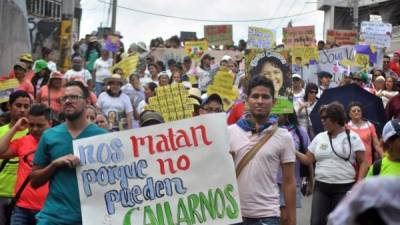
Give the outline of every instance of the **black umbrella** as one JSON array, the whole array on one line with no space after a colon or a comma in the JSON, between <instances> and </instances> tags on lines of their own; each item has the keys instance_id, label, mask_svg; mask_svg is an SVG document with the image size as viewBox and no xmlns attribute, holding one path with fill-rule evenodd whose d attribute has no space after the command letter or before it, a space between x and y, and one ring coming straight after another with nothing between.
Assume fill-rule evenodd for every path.
<instances>
[{"instance_id":1,"label":"black umbrella","mask_svg":"<svg viewBox=\"0 0 400 225\"><path fill-rule=\"evenodd\" d=\"M354 101L361 103L363 107L363 117L367 120L375 124L379 136L386 122L385 112L381 98L380 98L358 86L354 84L350 84L342 87L332 88L325 91L323 93L310 114L310 118L312 123L315 134L321 133L324 129L320 119L319 112L320 107L324 105L328 104L334 101L337 101L344 105L346 112L349 104Z\"/></svg>"}]
</instances>

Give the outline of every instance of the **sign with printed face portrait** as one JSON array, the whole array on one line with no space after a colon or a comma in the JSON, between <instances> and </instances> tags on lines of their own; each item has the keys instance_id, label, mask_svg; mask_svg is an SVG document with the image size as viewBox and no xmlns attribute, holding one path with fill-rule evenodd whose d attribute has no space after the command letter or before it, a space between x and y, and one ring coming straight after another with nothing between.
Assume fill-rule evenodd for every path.
<instances>
[{"instance_id":1,"label":"sign with printed face portrait","mask_svg":"<svg viewBox=\"0 0 400 225\"><path fill-rule=\"evenodd\" d=\"M291 97L292 99L291 88L291 73L289 67L288 60L288 51L284 50L277 52L273 50L259 49L252 49L247 52L246 57L246 65L247 75L246 80L249 81L251 77L259 75L264 76L272 81L274 85L275 91L276 104L272 110L272 114L284 114L293 112Z\"/></svg>"}]
</instances>

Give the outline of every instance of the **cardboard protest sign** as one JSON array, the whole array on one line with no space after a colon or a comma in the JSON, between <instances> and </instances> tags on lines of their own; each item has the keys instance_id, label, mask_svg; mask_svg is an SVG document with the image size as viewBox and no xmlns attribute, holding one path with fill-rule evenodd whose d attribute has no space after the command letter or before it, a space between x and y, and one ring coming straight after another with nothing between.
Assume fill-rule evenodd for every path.
<instances>
[{"instance_id":1,"label":"cardboard protest sign","mask_svg":"<svg viewBox=\"0 0 400 225\"><path fill-rule=\"evenodd\" d=\"M182 31L180 33L180 41L184 42L189 41L193 41L197 40L197 37L196 32L192 32Z\"/></svg>"},{"instance_id":2,"label":"cardboard protest sign","mask_svg":"<svg viewBox=\"0 0 400 225\"><path fill-rule=\"evenodd\" d=\"M183 58L188 55L184 49L161 48L160 48L157 48L150 53L150 55L154 57L155 61L163 61L166 65L169 59L173 59L176 61L183 61ZM234 59L238 58L242 58L242 53L237 51L228 50L224 51L214 50L207 50L204 54L209 54L213 57L215 58L215 63L217 63L218 64L221 59L224 55L228 55L232 57ZM193 67L194 65L196 63L193 63Z\"/></svg>"},{"instance_id":3,"label":"cardboard protest sign","mask_svg":"<svg viewBox=\"0 0 400 225\"><path fill-rule=\"evenodd\" d=\"M123 71L123 76L125 79L129 75L136 70L139 60L139 56L138 54L134 54L132 55L122 59L121 61L114 65L109 69L111 72L116 68L121 68Z\"/></svg>"},{"instance_id":4,"label":"cardboard protest sign","mask_svg":"<svg viewBox=\"0 0 400 225\"><path fill-rule=\"evenodd\" d=\"M292 57L292 63L298 65L302 65L309 64L311 60L318 60L319 57L317 47L291 47L290 49Z\"/></svg>"},{"instance_id":5,"label":"cardboard protest sign","mask_svg":"<svg viewBox=\"0 0 400 225\"><path fill-rule=\"evenodd\" d=\"M149 98L149 105L145 106L145 110L153 110L159 112L163 117L165 121L172 121L179 120L192 117L194 109L188 98L189 94L183 85L184 84L178 83L180 84L174 84L160 87L156 88L156 96Z\"/></svg>"},{"instance_id":6,"label":"cardboard protest sign","mask_svg":"<svg viewBox=\"0 0 400 225\"><path fill-rule=\"evenodd\" d=\"M8 80L0 81L0 103L8 102L9 100L9 95L16 90L14 89L17 88L19 85L19 83L17 79L6 79Z\"/></svg>"},{"instance_id":7,"label":"cardboard protest sign","mask_svg":"<svg viewBox=\"0 0 400 225\"><path fill-rule=\"evenodd\" d=\"M368 21L363 21L362 23L361 21L360 36L360 43L371 44L369 45L374 45L379 48L390 47L392 30L392 25L389 23L385 23L373 21L372 22Z\"/></svg>"},{"instance_id":8,"label":"cardboard protest sign","mask_svg":"<svg viewBox=\"0 0 400 225\"><path fill-rule=\"evenodd\" d=\"M272 114L285 114L293 112L291 97L292 93L291 92L292 82L289 66L287 60L289 56L288 52L285 50L280 52L276 52L272 50L260 49L252 49L247 52L246 57L246 62L247 74L245 79L246 81L250 80L252 76L261 75L266 77L273 81L275 89L275 95L277 102L275 106L272 110Z\"/></svg>"},{"instance_id":9,"label":"cardboard protest sign","mask_svg":"<svg viewBox=\"0 0 400 225\"><path fill-rule=\"evenodd\" d=\"M284 41L286 47L305 46L315 46L315 26L298 26L296 27L291 27L283 28L283 43Z\"/></svg>"},{"instance_id":10,"label":"cardboard protest sign","mask_svg":"<svg viewBox=\"0 0 400 225\"><path fill-rule=\"evenodd\" d=\"M121 44L120 39L120 37L115 35L108 35L106 40L105 43L105 49L109 51L114 53L117 52Z\"/></svg>"},{"instance_id":11,"label":"cardboard protest sign","mask_svg":"<svg viewBox=\"0 0 400 225\"><path fill-rule=\"evenodd\" d=\"M238 91L234 86L234 75L230 73L227 69L228 68L220 67L219 71L218 71L214 77L212 84L209 85L207 89L207 95L209 96L214 93L218 94L221 98L223 102L224 111L228 111L229 108L233 105L234 101L234 100L238 99L239 95Z\"/></svg>"},{"instance_id":12,"label":"cardboard protest sign","mask_svg":"<svg viewBox=\"0 0 400 225\"><path fill-rule=\"evenodd\" d=\"M233 43L232 29L232 25L205 25L204 28L204 37L208 42L211 45L232 45Z\"/></svg>"},{"instance_id":13,"label":"cardboard protest sign","mask_svg":"<svg viewBox=\"0 0 400 225\"><path fill-rule=\"evenodd\" d=\"M352 30L328 30L327 33L327 40L326 44L329 46L333 44L340 45L338 46L347 45L355 45L357 41L357 32Z\"/></svg>"},{"instance_id":14,"label":"cardboard protest sign","mask_svg":"<svg viewBox=\"0 0 400 225\"><path fill-rule=\"evenodd\" d=\"M273 47L275 43L275 37L274 32L268 29L256 27L249 27L248 30L248 36L247 47L248 49L257 48L263 48L268 49Z\"/></svg>"},{"instance_id":15,"label":"cardboard protest sign","mask_svg":"<svg viewBox=\"0 0 400 225\"><path fill-rule=\"evenodd\" d=\"M196 61L200 61L201 58L208 49L208 45L207 41L190 41L184 43L184 49L187 55L189 55L190 58Z\"/></svg>"},{"instance_id":16,"label":"cardboard protest sign","mask_svg":"<svg viewBox=\"0 0 400 225\"><path fill-rule=\"evenodd\" d=\"M224 113L206 115L188 119L131 130L110 133L83 139L73 140L74 154L80 158L81 166L76 169L82 213L82 221L84 225L107 225L118 224L122 225L200 224L211 225L232 224L241 222L240 204L234 166L229 150L226 116Z\"/></svg>"}]
</instances>

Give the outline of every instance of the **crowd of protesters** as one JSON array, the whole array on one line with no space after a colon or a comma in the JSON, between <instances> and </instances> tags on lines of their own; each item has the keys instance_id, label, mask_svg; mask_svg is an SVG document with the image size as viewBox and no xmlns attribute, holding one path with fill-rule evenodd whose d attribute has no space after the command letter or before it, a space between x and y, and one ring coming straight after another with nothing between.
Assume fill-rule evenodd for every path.
<instances>
[{"instance_id":1,"label":"crowd of protesters","mask_svg":"<svg viewBox=\"0 0 400 225\"><path fill-rule=\"evenodd\" d=\"M111 54L104 47L104 40L88 34L85 39L73 45L72 66L64 74L57 69L51 49L43 48L42 57L35 60L28 52L21 55L5 79L16 78L19 85L9 97L9 101L1 105L0 150L0 215L0 225L39 224L81 224L81 213L75 169L79 164L79 158L73 155L72 140L110 132L132 129L164 123L161 113L145 109L151 97L155 96L157 87L181 82L188 90L190 101L194 106L194 116L210 113L227 113L230 150L236 166L240 166L249 151L260 151L241 171L238 178L243 224L296 224L296 209L301 207L302 197L313 194L311 225L326 225L329 215L349 192L354 184L368 176L400 176L400 95L398 91L400 72L400 51L395 52L392 58L386 55L380 67L343 75L340 85L355 84L382 99L388 121L380 135L372 122L364 120L362 104L355 102L346 107L338 102L333 102L320 108L319 113L325 131L318 134L313 130L310 115L323 93L331 87L332 74L323 71L318 74L318 83L306 83L299 74L292 73L293 113L276 116L271 114L271 110L279 93L286 93L288 89L283 89L284 82L277 82L262 68L247 80L245 71L239 67L245 59L225 55L219 60L208 54L203 55L198 66L193 64L190 58L186 57L180 62L169 60L167 65L155 59L148 53L157 48L183 48L178 36L174 36L165 41L161 38L152 39L148 49L144 42L132 43L125 53L123 43L115 54ZM240 96L229 110L224 112L224 100L217 94L206 95L207 89L215 74L222 67L226 68L234 78L233 85L240 91ZM140 59L135 71L124 71L120 68L110 69L116 62L133 53L139 53ZM247 49L245 41L241 40L238 46L224 46L224 50L243 52ZM16 195L18 199L12 213L7 207ZM318 42L318 49L323 49L324 42ZM5 219L11 213L11 221Z\"/></svg>"}]
</instances>

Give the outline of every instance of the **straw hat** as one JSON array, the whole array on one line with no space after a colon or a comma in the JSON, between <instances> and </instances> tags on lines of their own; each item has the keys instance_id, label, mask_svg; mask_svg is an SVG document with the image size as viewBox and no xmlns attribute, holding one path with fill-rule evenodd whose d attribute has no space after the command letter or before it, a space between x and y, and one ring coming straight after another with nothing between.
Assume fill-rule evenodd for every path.
<instances>
[{"instance_id":1,"label":"straw hat","mask_svg":"<svg viewBox=\"0 0 400 225\"><path fill-rule=\"evenodd\" d=\"M110 82L115 81L120 83L121 85L121 86L125 84L126 84L126 80L121 77L121 75L117 74L112 74L111 77L104 79L104 83L107 84Z\"/></svg>"}]
</instances>

